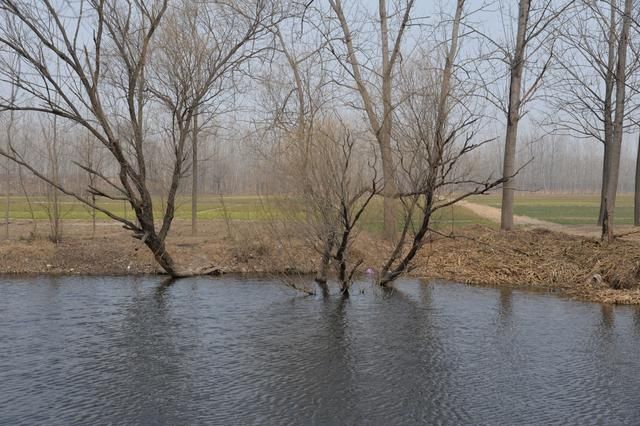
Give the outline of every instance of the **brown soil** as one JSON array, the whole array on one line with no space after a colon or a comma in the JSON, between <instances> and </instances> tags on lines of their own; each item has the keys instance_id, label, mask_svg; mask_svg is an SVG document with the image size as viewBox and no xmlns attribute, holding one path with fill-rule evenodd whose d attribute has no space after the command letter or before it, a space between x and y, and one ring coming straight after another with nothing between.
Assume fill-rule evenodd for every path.
<instances>
[{"instance_id":1,"label":"brown soil","mask_svg":"<svg viewBox=\"0 0 640 426\"><path fill-rule=\"evenodd\" d=\"M480 226L464 228L456 238L439 237L426 245L418 257L411 275L428 279L442 279L479 285L533 288L556 292L580 299L610 303L640 304L640 243L636 240L621 239L607 246L594 239L540 229L520 229L507 233ZM41 222L36 236L32 236L32 225L27 222L16 222L10 226L10 240L0 242L0 274L73 274L116 275L160 272L148 250L116 224L99 223L96 237L92 239L90 223L78 221L65 221L65 240L55 246L39 234L46 233L46 222ZM232 236L223 222L201 222L202 233L191 237L189 223L177 221L167 246L181 265L194 268L213 265L228 273L313 273L318 256L301 241L291 238L273 239L263 224L234 221ZM363 257L365 268L380 265L388 245L363 233L354 249L355 255Z\"/></svg>"}]
</instances>

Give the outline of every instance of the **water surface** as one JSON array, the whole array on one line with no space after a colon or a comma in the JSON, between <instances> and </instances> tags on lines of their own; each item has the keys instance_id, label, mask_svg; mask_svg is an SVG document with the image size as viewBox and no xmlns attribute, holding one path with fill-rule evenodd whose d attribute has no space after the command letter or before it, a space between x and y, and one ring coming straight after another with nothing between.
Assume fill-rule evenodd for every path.
<instances>
[{"instance_id":1,"label":"water surface","mask_svg":"<svg viewBox=\"0 0 640 426\"><path fill-rule=\"evenodd\" d=\"M0 424L345 424L435 423L456 424L518 424L525 423L630 424L640 420L640 311L634 308L582 303L543 294L438 283L401 282L393 292L384 292L360 283L348 301L337 295L304 297L274 281L236 278L182 280L167 288L156 277L128 278L45 277L41 278L0 278Z\"/></svg>"}]
</instances>

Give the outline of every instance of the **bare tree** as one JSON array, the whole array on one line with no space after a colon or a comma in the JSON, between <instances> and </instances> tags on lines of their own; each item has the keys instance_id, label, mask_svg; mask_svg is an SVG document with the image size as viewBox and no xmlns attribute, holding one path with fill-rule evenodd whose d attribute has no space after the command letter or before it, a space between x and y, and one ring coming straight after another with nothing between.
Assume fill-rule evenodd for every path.
<instances>
[{"instance_id":1,"label":"bare tree","mask_svg":"<svg viewBox=\"0 0 640 426\"><path fill-rule=\"evenodd\" d=\"M156 38L169 6L168 0L120 1L91 0L70 4L49 1L1 0L0 45L5 55L18 59L23 68L21 72L4 59L0 67L1 79L18 88L19 100L0 99L0 110L32 111L61 117L87 129L109 151L117 166L117 182L84 164L79 167L98 176L102 186L89 189L98 196L129 203L135 213L135 222L96 204L83 195L55 183L14 149L2 153L64 193L120 222L150 249L159 265L169 274L175 276L189 275L195 271L181 270L167 251L165 242L175 213L175 199L184 170L186 144L196 109L210 100L213 89L222 78L251 56L254 50L248 46L257 41L271 23L273 9L267 1L204 3L198 18L204 43L175 31L161 42ZM154 122L148 111L162 112L170 124L161 131L172 150L171 176L165 205L159 226L155 222L152 196L148 186L148 166L146 158L151 148L146 126ZM60 72L56 71L55 62L60 61ZM182 5L177 4L170 16Z\"/></svg>"},{"instance_id":2,"label":"bare tree","mask_svg":"<svg viewBox=\"0 0 640 426\"><path fill-rule=\"evenodd\" d=\"M637 147L636 164L635 175L634 198L634 226L640 226L640 134L639 132Z\"/></svg>"},{"instance_id":3,"label":"bare tree","mask_svg":"<svg viewBox=\"0 0 640 426\"><path fill-rule=\"evenodd\" d=\"M191 219L192 235L197 235L198 231L198 220L197 216L198 208L198 163L199 159L198 154L198 137L199 133L197 109L193 117L192 142L192 177L191 200Z\"/></svg>"},{"instance_id":4,"label":"bare tree","mask_svg":"<svg viewBox=\"0 0 640 426\"><path fill-rule=\"evenodd\" d=\"M640 131L638 137L638 142L636 146L637 153L636 154L634 190L634 226L640 226ZM630 16L633 29L633 34L637 39L640 35L640 11L637 11L635 16ZM629 84L631 90L627 96L630 97L639 93L640 93L640 84L638 84L636 79L636 84ZM640 48L635 44L630 41L630 49L634 58L640 57ZM640 120L636 119L632 121L635 128L640 130ZM635 110L633 104L629 105L630 109ZM628 76L632 77L633 76L630 72ZM635 38L630 36L632 41ZM632 58L631 63L635 62Z\"/></svg>"},{"instance_id":5,"label":"bare tree","mask_svg":"<svg viewBox=\"0 0 640 426\"><path fill-rule=\"evenodd\" d=\"M598 224L602 226L605 218L608 182L611 176L611 155L614 144L614 120L618 66L618 55L623 11L618 0L599 2L582 0L576 3L573 12L573 19L568 20L555 33L562 54L558 56L557 73L551 86L549 98L551 102L553 118L548 121L560 131L565 131L574 137L591 139L601 142L604 148L600 192L600 208ZM640 66L640 57L633 40L629 40L630 55L626 62L625 73L626 86L632 88L637 87L637 78L634 78ZM625 117L629 117L637 112L638 104L634 98L637 94L637 88L625 95ZM628 132L632 127L623 121L623 128Z\"/></svg>"},{"instance_id":6,"label":"bare tree","mask_svg":"<svg viewBox=\"0 0 640 426\"><path fill-rule=\"evenodd\" d=\"M501 230L509 230L513 228L513 207L515 192L515 185L514 178L517 168L516 163L518 128L521 118L524 114L524 105L531 100L540 86L554 56L553 51L553 36L549 28L558 17L567 10L571 2L563 2L558 6L554 0L519 0L518 5L517 28L515 36L515 41L512 51L507 41L504 46L496 46L504 54L505 60L509 68L508 99L505 111L507 120L506 127L505 144L502 176L506 179L502 189ZM531 64L532 60L543 48L547 53L537 71ZM524 87L523 76L528 63L531 71L536 75L528 87Z\"/></svg>"},{"instance_id":7,"label":"bare tree","mask_svg":"<svg viewBox=\"0 0 640 426\"><path fill-rule=\"evenodd\" d=\"M11 191L12 165L10 160L6 158L5 171L5 239L9 240L10 230ZM15 132L15 115L14 111L9 111L9 119L6 128L6 143L7 149L12 145L14 130ZM11 87L10 99L15 100L16 96L16 87Z\"/></svg>"},{"instance_id":8,"label":"bare tree","mask_svg":"<svg viewBox=\"0 0 640 426\"><path fill-rule=\"evenodd\" d=\"M511 176L515 173L516 148L518 127L520 116L520 111L522 84L522 77L525 61L525 53L527 37L527 30L529 23L529 16L531 5L531 0L519 0L517 31L515 49L512 56L510 66L509 100L508 102L507 121L503 167L503 176ZM507 179L502 190L501 229L510 230L513 226L513 211L514 187L512 179Z\"/></svg>"},{"instance_id":9,"label":"bare tree","mask_svg":"<svg viewBox=\"0 0 640 426\"><path fill-rule=\"evenodd\" d=\"M624 5L624 10L622 18L622 27L617 47L616 86L615 103L613 127L613 135L610 155L608 159L608 171L610 174L606 183L605 206L605 214L602 227L602 238L606 238L609 242L613 240L614 236L613 230L615 207L619 178L621 151L624 127L626 100L627 68L627 58L629 43L629 37L632 19L633 5L633 0L625 0Z\"/></svg>"},{"instance_id":10,"label":"bare tree","mask_svg":"<svg viewBox=\"0 0 640 426\"><path fill-rule=\"evenodd\" d=\"M62 241L63 230L61 204L59 187L63 186L60 177L60 160L61 156L60 149L58 117L54 115L50 123L43 125L42 133L46 148L46 161L47 167L46 178L51 184L47 186L45 210L49 223L49 240L56 244Z\"/></svg>"},{"instance_id":11,"label":"bare tree","mask_svg":"<svg viewBox=\"0 0 640 426\"><path fill-rule=\"evenodd\" d=\"M79 151L81 154L83 163L90 170L103 170L104 157L103 152L100 148L99 144L90 132L86 132L85 138L79 137ZM83 171L86 175L86 188L97 188L99 184L99 179L95 173ZM85 206L88 210L90 214L92 227L91 232L91 238L95 238L97 223L97 211L95 207ZM94 206L98 203L96 192L89 189L86 192L86 196Z\"/></svg>"},{"instance_id":12,"label":"bare tree","mask_svg":"<svg viewBox=\"0 0 640 426\"><path fill-rule=\"evenodd\" d=\"M431 220L434 213L474 194L484 193L504 182L504 178L488 178L474 179L459 167L466 156L488 141L473 142L476 137L474 127L478 121L477 115L473 114L470 103L470 94L456 77L457 62L459 51L461 25L464 19L465 0L457 0L455 13L451 25L450 36L444 44L442 68L432 66L428 60L423 61L419 71L406 70L403 81L405 85L403 96L404 102L399 105L397 116L400 125L396 128L400 161L400 199L404 207L404 223L398 240L378 274L378 284L387 286L403 274L411 270L414 258L427 241L432 230ZM448 197L440 197L445 194L452 194Z\"/></svg>"},{"instance_id":13,"label":"bare tree","mask_svg":"<svg viewBox=\"0 0 640 426\"><path fill-rule=\"evenodd\" d=\"M326 292L331 269L335 272L342 294L348 295L350 286L363 261L353 253L352 247L358 236L360 220L375 195L379 194L378 181L373 163L364 159L368 158L375 159L367 151L369 140L360 138L341 121L334 117L314 124L306 144L302 144L292 136L280 142L272 159L278 166L278 174L287 190L286 195L280 195L275 200L288 228L296 230L295 238L301 240L318 254L319 259L315 282ZM305 167L304 160L309 161Z\"/></svg>"},{"instance_id":14,"label":"bare tree","mask_svg":"<svg viewBox=\"0 0 640 426\"><path fill-rule=\"evenodd\" d=\"M343 35L339 40L342 46L338 46L333 36L327 34L327 39L331 41L330 48L341 66L347 70L359 95L372 132L376 139L380 150L383 174L384 216L384 234L387 239L395 239L398 219L395 199L397 192L392 145L394 98L393 88L404 39L411 22L411 16L415 1L411 0L394 3L394 10L390 12L386 0L378 0L379 30L379 57L381 61L379 72L365 72L374 58L361 58L362 49L356 45L357 39L343 6L341 0L329 0L330 7L337 19ZM394 17L397 22L395 35L390 28L390 22ZM364 67L363 60L368 64Z\"/></svg>"},{"instance_id":15,"label":"bare tree","mask_svg":"<svg viewBox=\"0 0 640 426\"><path fill-rule=\"evenodd\" d=\"M267 114L266 129L271 138L267 161L285 192L272 199L272 203L280 206L279 212L284 215L288 227L297 229L295 236L319 254L319 261L315 280L326 293L330 271L334 269L344 295L348 295L350 285L363 260L359 259L352 260L352 246L357 234L356 227L370 201L378 193L375 169L366 160L370 155L365 148L370 142L360 137L341 118L338 109L339 90L333 81L324 49L328 41L316 37L320 34L307 30L305 42L299 42L306 23L298 19L306 13L304 8L292 18L273 29L276 39L275 52L279 53L270 64L271 68L262 80ZM282 238L280 230L276 230L276 238Z\"/></svg>"}]
</instances>

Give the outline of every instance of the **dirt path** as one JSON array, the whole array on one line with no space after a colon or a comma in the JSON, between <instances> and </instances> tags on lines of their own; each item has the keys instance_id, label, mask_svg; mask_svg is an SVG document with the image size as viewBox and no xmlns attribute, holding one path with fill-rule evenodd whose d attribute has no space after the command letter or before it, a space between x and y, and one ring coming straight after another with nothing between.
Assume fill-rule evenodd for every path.
<instances>
[{"instance_id":1,"label":"dirt path","mask_svg":"<svg viewBox=\"0 0 640 426\"><path fill-rule=\"evenodd\" d=\"M528 216L514 215L514 222L516 225L536 228L540 228L572 235L586 237L599 237L599 228L594 225L563 225L534 218ZM459 205L471 211L478 216L496 223L500 223L501 219L501 210L498 208L474 203L466 201L461 201Z\"/></svg>"}]
</instances>

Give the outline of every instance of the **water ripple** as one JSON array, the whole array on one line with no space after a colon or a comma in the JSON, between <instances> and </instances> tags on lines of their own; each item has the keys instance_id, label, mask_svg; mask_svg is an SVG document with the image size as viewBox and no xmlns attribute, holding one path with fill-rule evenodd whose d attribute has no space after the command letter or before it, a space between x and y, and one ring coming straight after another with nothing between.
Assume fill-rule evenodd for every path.
<instances>
[{"instance_id":1,"label":"water ripple","mask_svg":"<svg viewBox=\"0 0 640 426\"><path fill-rule=\"evenodd\" d=\"M507 290L483 289L451 284L401 283L393 293L361 286L366 291L343 300L337 293L327 297L301 297L275 282L229 278L184 280L164 289L155 278L76 278L0 279L0 424L378 424L556 424L631 424L640 419L640 404L636 403L640 387L640 311L575 302L544 295Z\"/></svg>"}]
</instances>

